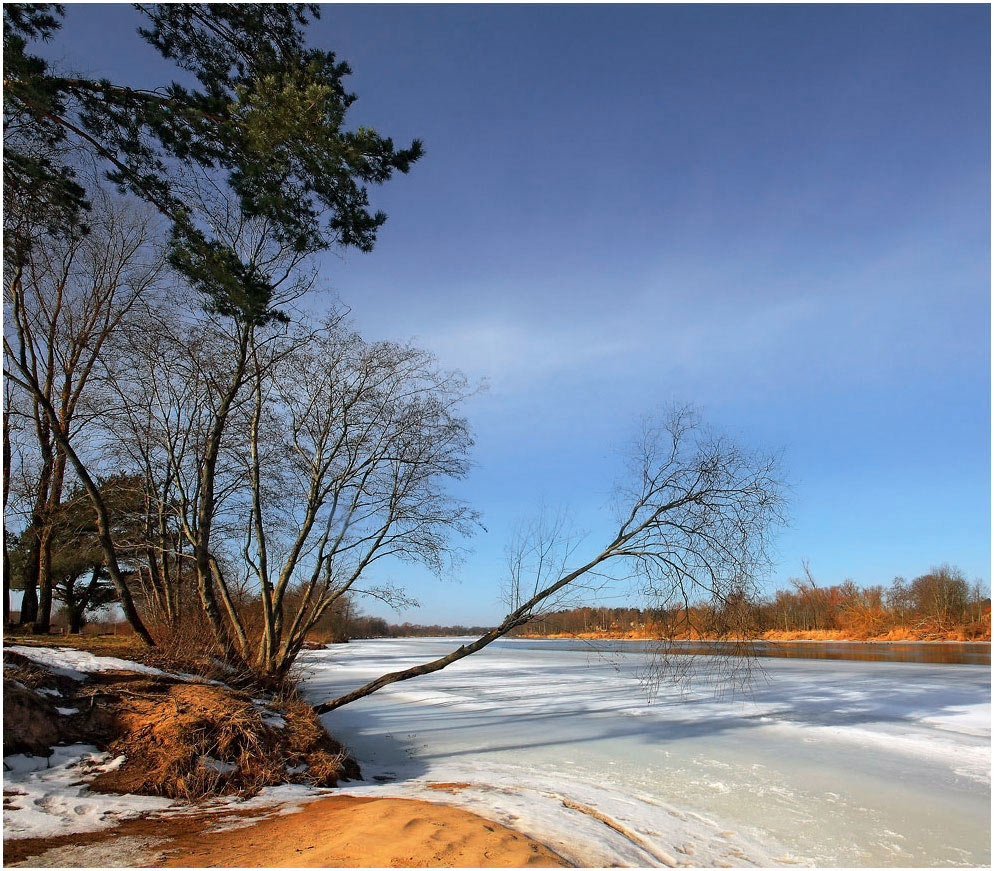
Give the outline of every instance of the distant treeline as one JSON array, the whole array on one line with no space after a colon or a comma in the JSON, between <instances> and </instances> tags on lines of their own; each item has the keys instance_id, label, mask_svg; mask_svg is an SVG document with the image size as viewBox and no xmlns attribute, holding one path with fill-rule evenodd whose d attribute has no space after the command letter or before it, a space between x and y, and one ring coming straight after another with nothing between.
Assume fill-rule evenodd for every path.
<instances>
[{"instance_id":1,"label":"distant treeline","mask_svg":"<svg viewBox=\"0 0 994 871\"><path fill-rule=\"evenodd\" d=\"M735 611L734 618L701 605L659 609L581 607L551 613L519 629L517 634L614 634L696 638L722 635L730 625L743 635L850 637L856 639L889 637L895 639L969 639L990 638L990 600L988 591L979 583L969 584L961 571L945 564L909 581L899 577L889 584L861 587L851 580L832 586L817 586L807 569L803 579L792 579L790 589L780 590L769 596L749 597L744 595L725 602L724 611ZM722 627L720 631L708 632L709 627Z\"/></svg>"},{"instance_id":2,"label":"distant treeline","mask_svg":"<svg viewBox=\"0 0 994 871\"><path fill-rule=\"evenodd\" d=\"M311 633L310 638L317 641L342 641L354 639L418 637L471 635L476 636L483 634L493 628L488 626L440 625L423 625L406 622L399 624L389 623L385 618L351 614L351 609L343 608L327 616L318 628Z\"/></svg>"},{"instance_id":3,"label":"distant treeline","mask_svg":"<svg viewBox=\"0 0 994 871\"><path fill-rule=\"evenodd\" d=\"M730 597L719 611L701 604L663 609L585 606L548 613L512 632L517 635L573 635L596 634L645 637L706 638L737 636L797 637L869 639L971 640L990 638L990 600L988 590L979 582L970 583L959 569L944 564L909 581L898 576L888 585L859 586L852 579L832 586L819 586L805 565L804 577L790 579L790 587L765 596L741 594ZM331 611L311 638L322 641L375 638L482 635L490 626L392 624L383 618L360 615L350 604Z\"/></svg>"},{"instance_id":4,"label":"distant treeline","mask_svg":"<svg viewBox=\"0 0 994 871\"><path fill-rule=\"evenodd\" d=\"M400 624L390 624L384 618L366 617L360 617L355 620L352 629L352 637L359 638L386 637L417 637L442 636L480 635L490 630L493 626L435 625L424 625L407 622Z\"/></svg>"}]
</instances>

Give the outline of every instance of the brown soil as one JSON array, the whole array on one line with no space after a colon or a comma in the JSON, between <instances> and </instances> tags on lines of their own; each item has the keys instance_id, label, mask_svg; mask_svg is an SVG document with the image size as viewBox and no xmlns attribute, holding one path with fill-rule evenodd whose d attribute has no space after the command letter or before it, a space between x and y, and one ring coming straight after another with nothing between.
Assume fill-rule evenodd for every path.
<instances>
[{"instance_id":1,"label":"brown soil","mask_svg":"<svg viewBox=\"0 0 994 871\"><path fill-rule=\"evenodd\" d=\"M4 841L4 865L95 867L109 863L164 867L566 867L567 863L546 847L521 834L464 810L417 800L360 798L351 796L334 796L310 802L299 811L281 816L269 816L250 825L223 831L211 831L212 826L231 821L233 816L202 815L128 821L108 831L55 838ZM272 810L259 810L241 816L260 816Z\"/></svg>"},{"instance_id":2,"label":"brown soil","mask_svg":"<svg viewBox=\"0 0 994 871\"><path fill-rule=\"evenodd\" d=\"M106 708L79 701L81 685L73 679L57 675L17 654L4 650L3 711L4 726L3 737L3 754L20 753L48 756L56 743L99 743L113 734L113 716ZM67 716L58 713L56 706L77 709L78 714Z\"/></svg>"}]
</instances>

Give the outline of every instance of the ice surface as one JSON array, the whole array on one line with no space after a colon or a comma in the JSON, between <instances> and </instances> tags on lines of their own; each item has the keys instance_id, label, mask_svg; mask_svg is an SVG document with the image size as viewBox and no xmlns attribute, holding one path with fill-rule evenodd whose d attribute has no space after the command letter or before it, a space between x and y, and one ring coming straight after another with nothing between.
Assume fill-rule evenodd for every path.
<instances>
[{"instance_id":1,"label":"ice surface","mask_svg":"<svg viewBox=\"0 0 994 871\"><path fill-rule=\"evenodd\" d=\"M982 666L824 660L766 659L747 696L719 698L700 679L678 690L664 686L651 706L638 679L646 654L609 652L607 645L505 640L440 672L390 686L368 698L325 715L323 723L358 756L368 782L344 790L358 794L411 796L460 805L533 835L579 864L901 866L990 864L990 669ZM465 639L397 639L356 642L304 654L305 690L313 701L329 699L381 674L429 660L459 646Z\"/></svg>"},{"instance_id":2,"label":"ice surface","mask_svg":"<svg viewBox=\"0 0 994 871\"><path fill-rule=\"evenodd\" d=\"M436 674L401 683L323 717L326 727L358 756L367 780L333 792L414 797L465 807L538 838L578 865L732 865L909 866L990 865L990 669L982 666L766 659L748 697L717 698L699 681L679 692L664 687L650 706L638 678L646 655L610 652L605 645L514 640L501 642ZM149 813L188 813L194 809L159 798L92 794L83 783L97 765L105 769L121 763L84 745L56 748L51 758L16 755L4 759L5 837L37 837L104 828L122 819ZM384 673L431 659L458 646L465 638L363 641L305 653L306 691L314 702L332 697ZM329 791L290 785L268 789L246 803L233 798L213 803L221 827L251 823L224 813L257 806L285 813ZM46 664L79 674L121 668L157 674L140 664L63 649L13 648Z\"/></svg>"}]
</instances>

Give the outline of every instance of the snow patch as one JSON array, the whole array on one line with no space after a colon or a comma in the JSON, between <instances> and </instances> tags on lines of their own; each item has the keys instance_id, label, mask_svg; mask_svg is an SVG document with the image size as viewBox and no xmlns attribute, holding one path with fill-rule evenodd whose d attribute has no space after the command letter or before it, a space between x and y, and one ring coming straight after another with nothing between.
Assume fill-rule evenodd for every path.
<instances>
[{"instance_id":1,"label":"snow patch","mask_svg":"<svg viewBox=\"0 0 994 871\"><path fill-rule=\"evenodd\" d=\"M267 707L267 703L263 700L259 699L252 699L255 708L262 716L262 720L264 724L272 728L281 729L286 726L286 721L284 717L276 713Z\"/></svg>"},{"instance_id":2,"label":"snow patch","mask_svg":"<svg viewBox=\"0 0 994 871\"><path fill-rule=\"evenodd\" d=\"M138 663L113 657L97 656L88 652L71 648L53 648L16 645L11 645L3 648L44 666L53 673L79 681L86 680L87 674L108 671L126 671L159 676L173 676L161 670Z\"/></svg>"},{"instance_id":3,"label":"snow patch","mask_svg":"<svg viewBox=\"0 0 994 871\"><path fill-rule=\"evenodd\" d=\"M90 745L77 744L53 748L53 756L46 758L21 754L4 757L4 838L54 837L75 832L91 832L110 827L125 819L164 811L172 805L171 799L131 795L115 795L92 793L81 780L104 769L109 756Z\"/></svg>"},{"instance_id":4,"label":"snow patch","mask_svg":"<svg viewBox=\"0 0 994 871\"><path fill-rule=\"evenodd\" d=\"M65 836L72 833L97 831L111 827L124 820L142 816L183 815L208 812L218 814L219 828L236 828L255 823L259 818L230 817L245 810L272 809L272 816L293 813L307 802L329 795L332 790L296 785L285 785L265 788L251 799L230 796L200 805L190 805L164 798L128 794L120 795L90 792L84 781L98 773L117 769L125 760L124 756L111 757L89 745L78 744L55 747L51 757L32 756L26 753L4 757L4 839ZM229 763L208 756L205 763L222 772L232 769Z\"/></svg>"},{"instance_id":5,"label":"snow patch","mask_svg":"<svg viewBox=\"0 0 994 871\"><path fill-rule=\"evenodd\" d=\"M17 645L8 645L4 649L18 654L46 668L52 673L78 681L86 681L88 674L110 671L124 671L171 678L189 682L224 685L220 682L206 679L193 674L168 672L136 662L108 656L97 656L86 651L66 647L54 648Z\"/></svg>"},{"instance_id":6,"label":"snow patch","mask_svg":"<svg viewBox=\"0 0 994 871\"><path fill-rule=\"evenodd\" d=\"M228 773L237 770L237 765L220 760L210 756L206 756L201 760L205 766L219 773Z\"/></svg>"}]
</instances>

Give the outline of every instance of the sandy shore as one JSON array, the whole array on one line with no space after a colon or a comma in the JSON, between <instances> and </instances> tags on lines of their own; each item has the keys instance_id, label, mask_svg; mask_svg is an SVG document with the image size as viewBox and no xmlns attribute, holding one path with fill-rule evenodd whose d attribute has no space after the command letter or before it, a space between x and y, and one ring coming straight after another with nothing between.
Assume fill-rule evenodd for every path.
<instances>
[{"instance_id":1,"label":"sandy shore","mask_svg":"<svg viewBox=\"0 0 994 871\"><path fill-rule=\"evenodd\" d=\"M297 812L262 818L252 824L216 831L218 817L211 815L128 821L112 830L91 834L4 843L5 864L35 867L95 867L116 865L176 867L565 867L567 863L548 848L519 833L464 810L418 800L333 796L304 804ZM223 825L233 824L229 815Z\"/></svg>"},{"instance_id":2,"label":"sandy shore","mask_svg":"<svg viewBox=\"0 0 994 871\"><path fill-rule=\"evenodd\" d=\"M250 827L198 837L185 844L163 864L168 867L214 866L263 867L561 867L566 864L547 848L521 834L466 811L418 800L372 799L338 796L310 803L301 812L260 821Z\"/></svg>"}]
</instances>

